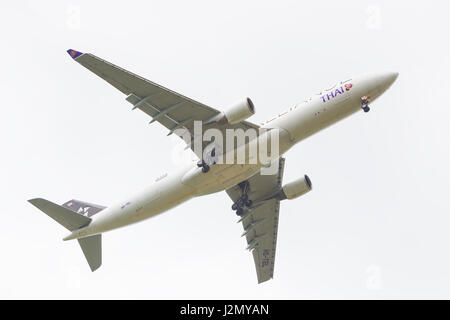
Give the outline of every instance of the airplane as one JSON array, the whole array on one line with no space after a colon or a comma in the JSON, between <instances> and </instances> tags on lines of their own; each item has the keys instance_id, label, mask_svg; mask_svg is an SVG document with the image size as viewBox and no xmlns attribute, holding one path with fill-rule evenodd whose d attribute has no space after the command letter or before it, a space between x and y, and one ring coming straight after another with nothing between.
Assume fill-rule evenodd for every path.
<instances>
[{"instance_id":1,"label":"airplane","mask_svg":"<svg viewBox=\"0 0 450 320\"><path fill-rule=\"evenodd\" d=\"M295 199L309 192L312 188L311 179L306 175L283 185L283 176L285 161L283 155L297 143L360 110L368 112L372 103L389 88L398 77L396 72L371 73L347 79L295 105L288 110L259 125L246 120L256 112L251 98L246 98L221 111L198 102L143 78L91 54L70 49L66 50L72 59L112 85L126 95L126 100L132 104L132 109L139 109L151 117L150 123L158 122L169 130L168 135L175 134L184 139L187 149L191 149L198 158L160 177L151 185L131 198L125 199L107 207L73 199L59 205L41 198L27 200L71 232L63 240L77 239L92 272L102 265L102 233L150 218L166 211L192 198L222 191L226 191L232 202L232 210L236 211L243 228L248 250L252 252L256 269L257 281L261 283L273 278L279 217L280 201ZM236 139L227 135L229 131L255 132L228 149L215 140L196 138L210 130L225 134L227 142ZM268 142L277 146L277 152L265 151L268 155L264 158L258 153L251 162L250 155L252 146L261 146ZM239 150L250 156L239 163L236 159ZM217 161L217 154L228 157L225 163ZM271 168L271 173L262 172Z\"/></svg>"}]
</instances>

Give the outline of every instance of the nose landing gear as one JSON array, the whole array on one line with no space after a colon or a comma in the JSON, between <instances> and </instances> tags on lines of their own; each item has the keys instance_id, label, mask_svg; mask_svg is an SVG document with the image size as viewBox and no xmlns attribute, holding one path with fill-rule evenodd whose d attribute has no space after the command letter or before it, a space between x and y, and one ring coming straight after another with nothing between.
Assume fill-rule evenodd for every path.
<instances>
[{"instance_id":1,"label":"nose landing gear","mask_svg":"<svg viewBox=\"0 0 450 320\"><path fill-rule=\"evenodd\" d=\"M362 108L364 112L369 112L370 110L370 108L368 104L369 102L369 98L368 96L365 96L361 97L361 108Z\"/></svg>"}]
</instances>

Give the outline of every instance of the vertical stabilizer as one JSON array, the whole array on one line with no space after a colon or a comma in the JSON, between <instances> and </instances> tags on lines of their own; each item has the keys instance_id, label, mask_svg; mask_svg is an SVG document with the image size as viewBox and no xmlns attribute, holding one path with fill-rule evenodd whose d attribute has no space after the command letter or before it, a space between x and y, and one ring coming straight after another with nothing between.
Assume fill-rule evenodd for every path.
<instances>
[{"instance_id":1,"label":"vertical stabilizer","mask_svg":"<svg viewBox=\"0 0 450 320\"><path fill-rule=\"evenodd\" d=\"M29 202L42 211L54 220L69 230L73 231L86 226L91 222L91 216L104 209L104 207L76 200L72 200L67 202L62 206L41 198L30 199ZM94 271L100 267L102 263L101 240L101 234L97 234L89 237L78 239L79 244L92 271Z\"/></svg>"},{"instance_id":2,"label":"vertical stabilizer","mask_svg":"<svg viewBox=\"0 0 450 320\"><path fill-rule=\"evenodd\" d=\"M84 254L87 261L92 271L94 271L100 267L102 263L101 241L102 239L101 234L91 236L87 237L78 239L78 241Z\"/></svg>"}]
</instances>

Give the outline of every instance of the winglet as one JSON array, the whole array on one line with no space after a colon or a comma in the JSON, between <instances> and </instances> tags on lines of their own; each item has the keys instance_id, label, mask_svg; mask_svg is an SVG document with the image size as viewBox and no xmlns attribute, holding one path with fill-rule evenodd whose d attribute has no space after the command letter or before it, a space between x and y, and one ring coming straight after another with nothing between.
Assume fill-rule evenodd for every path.
<instances>
[{"instance_id":1,"label":"winglet","mask_svg":"<svg viewBox=\"0 0 450 320\"><path fill-rule=\"evenodd\" d=\"M72 49L68 49L70 50L67 50L67 53L74 59L78 58L79 56L83 55L83 53Z\"/></svg>"}]
</instances>

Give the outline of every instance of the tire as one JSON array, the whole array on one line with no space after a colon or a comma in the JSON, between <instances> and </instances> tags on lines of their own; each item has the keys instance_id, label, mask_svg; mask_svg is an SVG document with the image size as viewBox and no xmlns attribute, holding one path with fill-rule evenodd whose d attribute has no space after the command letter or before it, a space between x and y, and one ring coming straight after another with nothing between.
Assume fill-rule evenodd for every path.
<instances>
[{"instance_id":1,"label":"tire","mask_svg":"<svg viewBox=\"0 0 450 320\"><path fill-rule=\"evenodd\" d=\"M370 107L366 106L363 108L364 112L366 112L366 113L370 111Z\"/></svg>"},{"instance_id":2,"label":"tire","mask_svg":"<svg viewBox=\"0 0 450 320\"><path fill-rule=\"evenodd\" d=\"M236 211L236 214L239 216L241 216L244 212L242 208L238 208Z\"/></svg>"},{"instance_id":3,"label":"tire","mask_svg":"<svg viewBox=\"0 0 450 320\"><path fill-rule=\"evenodd\" d=\"M233 212L234 211L238 209L237 204L233 204L231 208L232 208Z\"/></svg>"}]
</instances>

